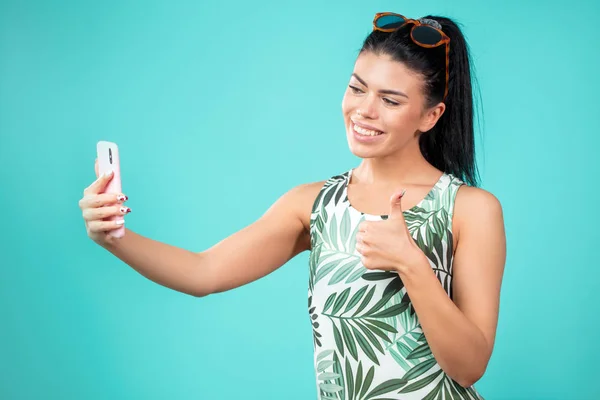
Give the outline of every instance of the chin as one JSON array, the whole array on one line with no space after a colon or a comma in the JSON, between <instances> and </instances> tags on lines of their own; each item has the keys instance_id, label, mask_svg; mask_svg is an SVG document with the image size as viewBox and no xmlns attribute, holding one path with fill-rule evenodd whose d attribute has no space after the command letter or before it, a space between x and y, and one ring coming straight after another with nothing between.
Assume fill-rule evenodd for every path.
<instances>
[{"instance_id":1,"label":"chin","mask_svg":"<svg viewBox=\"0 0 600 400\"><path fill-rule=\"evenodd\" d=\"M364 145L358 142L354 139L350 126L347 131L347 135L346 136L349 149L352 154L362 159L375 158L381 155L381 149L371 147L367 147Z\"/></svg>"},{"instance_id":2,"label":"chin","mask_svg":"<svg viewBox=\"0 0 600 400\"><path fill-rule=\"evenodd\" d=\"M350 150L353 155L359 158L364 159L376 158L380 155L379 154L378 152L370 151L362 149L357 149L357 148L350 145Z\"/></svg>"}]
</instances>

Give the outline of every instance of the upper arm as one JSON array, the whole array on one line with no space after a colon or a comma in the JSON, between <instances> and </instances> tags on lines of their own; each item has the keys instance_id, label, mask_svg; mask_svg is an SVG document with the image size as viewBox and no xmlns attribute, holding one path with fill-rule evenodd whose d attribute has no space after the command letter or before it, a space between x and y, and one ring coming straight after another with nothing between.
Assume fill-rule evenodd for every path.
<instances>
[{"instance_id":1,"label":"upper arm","mask_svg":"<svg viewBox=\"0 0 600 400\"><path fill-rule=\"evenodd\" d=\"M199 254L201 260L203 271L201 279L208 280L208 285L205 281L199 285L209 293L221 292L238 287L258 279L277 269L298 254L310 248L309 218L313 203L317 194L318 182L295 187L277 199L274 203L261 217L251 224L236 232Z\"/></svg>"},{"instance_id":2,"label":"upper arm","mask_svg":"<svg viewBox=\"0 0 600 400\"><path fill-rule=\"evenodd\" d=\"M466 186L462 186L459 190L456 198L454 216L454 225L457 229L457 245L453 265L453 299L458 308L464 313L466 317L480 329L487 342L490 356L494 345L498 318L500 293L506 255L506 242L502 209L498 200L491 194L481 189Z\"/></svg>"}]
</instances>

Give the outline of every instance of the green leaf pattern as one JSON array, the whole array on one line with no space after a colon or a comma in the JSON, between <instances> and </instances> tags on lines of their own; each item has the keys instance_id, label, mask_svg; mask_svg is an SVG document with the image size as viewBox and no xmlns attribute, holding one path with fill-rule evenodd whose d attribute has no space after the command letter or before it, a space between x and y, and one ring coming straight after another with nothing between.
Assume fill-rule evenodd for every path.
<instances>
[{"instance_id":1,"label":"green leaf pattern","mask_svg":"<svg viewBox=\"0 0 600 400\"><path fill-rule=\"evenodd\" d=\"M370 271L365 269L355 248L358 224L364 220L382 220L382 216L363 214L348 203L347 187L352 171L327 179L312 207L310 231L312 249L309 260L308 308L313 331L314 357L318 398L343 400L428 399L483 399L474 387L463 388L443 372L432 354L409 297L398 274L387 271ZM425 254L448 296L452 299L452 214L455 195L462 182L451 174L444 174L423 200L417 206L403 212L409 231L417 244Z\"/></svg>"}]
</instances>

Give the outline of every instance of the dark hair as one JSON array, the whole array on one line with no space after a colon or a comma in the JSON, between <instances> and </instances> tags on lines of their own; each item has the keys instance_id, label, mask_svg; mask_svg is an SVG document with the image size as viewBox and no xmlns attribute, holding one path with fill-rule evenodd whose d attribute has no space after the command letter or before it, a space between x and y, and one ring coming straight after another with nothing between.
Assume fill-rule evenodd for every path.
<instances>
[{"instance_id":1,"label":"dark hair","mask_svg":"<svg viewBox=\"0 0 600 400\"><path fill-rule=\"evenodd\" d=\"M421 134L419 138L420 150L427 161L440 170L452 174L472 186L478 186L478 175L475 157L473 110L472 73L468 45L460 29L455 22L448 18L432 16L425 17L441 23L442 30L450 39L448 96L445 100L446 110L432 129ZM445 89L446 69L445 46L428 49L415 44L410 37L411 24L407 24L400 29L389 33L378 31L371 32L364 42L360 53L365 52L390 56L393 60L401 62L410 69L422 75L424 82L423 88L426 100L425 107L431 107L442 101Z\"/></svg>"}]
</instances>

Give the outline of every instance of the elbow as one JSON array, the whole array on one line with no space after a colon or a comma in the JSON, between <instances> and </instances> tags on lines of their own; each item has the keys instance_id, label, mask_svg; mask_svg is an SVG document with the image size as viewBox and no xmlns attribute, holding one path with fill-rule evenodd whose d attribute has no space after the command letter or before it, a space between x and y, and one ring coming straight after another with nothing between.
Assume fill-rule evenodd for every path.
<instances>
[{"instance_id":1,"label":"elbow","mask_svg":"<svg viewBox=\"0 0 600 400\"><path fill-rule=\"evenodd\" d=\"M208 286L206 281L203 281L195 284L192 291L189 293L193 296L197 298L202 298L218 292L217 290L213 290Z\"/></svg>"},{"instance_id":2,"label":"elbow","mask_svg":"<svg viewBox=\"0 0 600 400\"><path fill-rule=\"evenodd\" d=\"M193 296L199 298L205 297L216 292L213 282L214 282L211 271L210 264L207 260L207 255L204 253L196 253L197 258L197 262L195 262L192 283L190 293Z\"/></svg>"},{"instance_id":3,"label":"elbow","mask_svg":"<svg viewBox=\"0 0 600 400\"><path fill-rule=\"evenodd\" d=\"M454 381L464 388L469 388L472 386L482 378L486 370L486 365L481 367L474 367L459 376L453 379Z\"/></svg>"},{"instance_id":4,"label":"elbow","mask_svg":"<svg viewBox=\"0 0 600 400\"><path fill-rule=\"evenodd\" d=\"M492 348L486 344L488 343L482 335L481 346L466 364L464 364L461 373L457 373L455 378L452 379L463 388L470 388L482 378L486 371L491 356Z\"/></svg>"},{"instance_id":5,"label":"elbow","mask_svg":"<svg viewBox=\"0 0 600 400\"><path fill-rule=\"evenodd\" d=\"M475 384L483 375L484 374L472 374L472 375L461 377L454 381L457 383L462 387L466 389L469 388Z\"/></svg>"},{"instance_id":6,"label":"elbow","mask_svg":"<svg viewBox=\"0 0 600 400\"><path fill-rule=\"evenodd\" d=\"M212 294L217 292L209 289L206 284L203 283L195 285L195 286L193 290L190 294L195 297L200 298L206 297Z\"/></svg>"},{"instance_id":7,"label":"elbow","mask_svg":"<svg viewBox=\"0 0 600 400\"><path fill-rule=\"evenodd\" d=\"M207 286L204 282L201 282L194 284L193 290L189 293L193 296L197 298L201 298L206 297L214 292L210 291Z\"/></svg>"}]
</instances>

